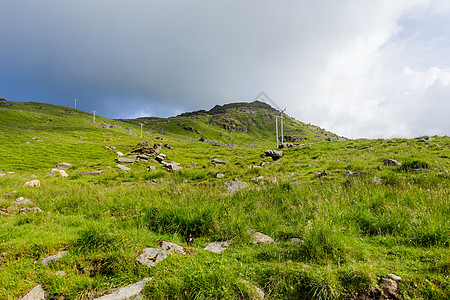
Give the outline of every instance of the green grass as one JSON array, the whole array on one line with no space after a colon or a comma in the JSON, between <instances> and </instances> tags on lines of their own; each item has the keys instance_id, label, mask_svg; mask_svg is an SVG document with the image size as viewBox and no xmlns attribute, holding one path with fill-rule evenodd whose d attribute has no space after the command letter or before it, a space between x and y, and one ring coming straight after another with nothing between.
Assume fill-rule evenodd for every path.
<instances>
[{"instance_id":1,"label":"green grass","mask_svg":"<svg viewBox=\"0 0 450 300\"><path fill-rule=\"evenodd\" d=\"M169 158L182 164L183 170L173 173L163 170L159 164L138 162L130 166L133 171L125 173L116 167L115 151L107 150L105 146L114 146L123 153L129 153L141 139L128 133L127 127L140 134L140 127L134 124L100 118L93 124L91 115L63 107L33 103L16 103L0 111L0 172L7 175L0 177L0 209L9 210L18 196L27 198L44 211L24 214L16 210L0 217L0 253L7 252L6 260L0 261L0 299L18 299L37 284L42 284L52 299L88 299L105 292L149 277L153 278L143 291L146 299L257 299L255 286L261 288L269 299L343 299L375 296L379 279L393 273L400 276L398 295L405 299L446 299L450 298L449 259L450 214L449 197L450 137L438 137L426 143L417 143L415 139L359 140L323 142L287 149L283 158L275 162L262 156L264 149L244 147L257 133L228 133L241 147L219 147L182 138L179 123L185 127L208 123L188 123L189 117L172 118L165 128L175 134L157 133L149 127L144 139L151 143L169 143L174 149L161 149ZM193 250L193 254L185 256L174 254L153 268L141 265L135 259L144 247L158 247L159 239L170 240ZM220 255L202 250L210 241L232 240L230 247ZM263 232L276 240L275 244L253 245L248 228ZM46 175L59 161L73 164L66 179ZM248 188L233 194L227 193L224 182L236 178L248 183ZM220 140L223 131L206 124L199 132L210 140ZM39 261L66 248L69 254L54 264L43 266ZM41 188L23 188L33 173L41 182ZM403 166L386 166L382 163L388 158L398 159ZM358 177L343 178L345 171L364 172ZM229 163L216 166L210 162L214 158L227 159ZM100 176L76 174L94 170L105 170ZM313 172L327 170L328 176L316 178ZM98 127L102 121L117 127L106 129ZM382 184L370 184L373 177L382 178ZM65 271L67 275L60 278L53 274L57 271ZM263 175L266 180L255 182L250 179ZM267 141L253 141L273 149ZM1 194L15 190L15 194L2 198ZM157 171L146 171L148 165L157 166ZM292 244L290 238L299 238L303 242ZM248 167L267 162L261 169ZM200 136L194 130L182 135ZM225 178L216 178L217 173L225 173ZM153 120L162 124L165 119ZM197 121L208 116L199 116Z\"/></svg>"}]
</instances>

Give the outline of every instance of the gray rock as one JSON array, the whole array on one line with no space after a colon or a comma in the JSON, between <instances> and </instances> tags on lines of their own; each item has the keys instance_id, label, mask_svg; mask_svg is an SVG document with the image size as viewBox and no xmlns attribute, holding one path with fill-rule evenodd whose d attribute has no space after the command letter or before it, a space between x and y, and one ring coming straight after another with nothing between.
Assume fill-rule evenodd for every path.
<instances>
[{"instance_id":1,"label":"gray rock","mask_svg":"<svg viewBox=\"0 0 450 300\"><path fill-rule=\"evenodd\" d=\"M166 159L166 155L162 153L160 153L155 159L159 162L161 162L165 160Z\"/></svg>"},{"instance_id":2,"label":"gray rock","mask_svg":"<svg viewBox=\"0 0 450 300\"><path fill-rule=\"evenodd\" d=\"M394 280L385 278L381 278L378 283L378 284L383 291L391 294L396 292L398 287L397 282Z\"/></svg>"},{"instance_id":3,"label":"gray rock","mask_svg":"<svg viewBox=\"0 0 450 300\"><path fill-rule=\"evenodd\" d=\"M146 278L136 283L129 285L119 289L112 293L101 297L96 298L94 299L101 300L135 300L142 299L140 294L141 294L145 286L152 278Z\"/></svg>"},{"instance_id":4,"label":"gray rock","mask_svg":"<svg viewBox=\"0 0 450 300\"><path fill-rule=\"evenodd\" d=\"M7 197L12 195L16 193L18 191L10 191L12 192L7 192L2 194L3 197Z\"/></svg>"},{"instance_id":5,"label":"gray rock","mask_svg":"<svg viewBox=\"0 0 450 300\"><path fill-rule=\"evenodd\" d=\"M149 166L148 168L147 166L147 171L156 171L156 167L154 166Z\"/></svg>"},{"instance_id":6,"label":"gray rock","mask_svg":"<svg viewBox=\"0 0 450 300\"><path fill-rule=\"evenodd\" d=\"M303 240L299 238L292 238L291 237L290 242L294 244L298 244L303 243Z\"/></svg>"},{"instance_id":7,"label":"gray rock","mask_svg":"<svg viewBox=\"0 0 450 300\"><path fill-rule=\"evenodd\" d=\"M265 298L265 294L262 289L261 289L255 285L243 279L241 279L242 282L247 285L248 289L252 291L256 294L257 299L263 300ZM253 297L252 298L253 300Z\"/></svg>"},{"instance_id":8,"label":"gray rock","mask_svg":"<svg viewBox=\"0 0 450 300\"><path fill-rule=\"evenodd\" d=\"M131 169L130 168L126 166L121 164L117 164L117 168L118 167L123 170L127 172L131 171Z\"/></svg>"},{"instance_id":9,"label":"gray rock","mask_svg":"<svg viewBox=\"0 0 450 300\"><path fill-rule=\"evenodd\" d=\"M31 177L29 178L37 178L37 176L33 174L29 176Z\"/></svg>"},{"instance_id":10,"label":"gray rock","mask_svg":"<svg viewBox=\"0 0 450 300\"><path fill-rule=\"evenodd\" d=\"M184 255L188 254L184 251L184 247L172 242L161 240L160 242L160 246L165 250L170 251L168 252L173 252Z\"/></svg>"},{"instance_id":11,"label":"gray rock","mask_svg":"<svg viewBox=\"0 0 450 300\"><path fill-rule=\"evenodd\" d=\"M205 250L216 253L220 253L224 251L228 248L231 243L231 241L220 241L218 242L213 242L208 244L204 249Z\"/></svg>"},{"instance_id":12,"label":"gray rock","mask_svg":"<svg viewBox=\"0 0 450 300\"><path fill-rule=\"evenodd\" d=\"M361 176L363 173L364 172L360 171L354 173L350 171L348 171L343 174L344 178L355 177Z\"/></svg>"},{"instance_id":13,"label":"gray rock","mask_svg":"<svg viewBox=\"0 0 450 300\"><path fill-rule=\"evenodd\" d=\"M121 157L117 159L118 162L125 163L133 163L135 162L135 158L129 158Z\"/></svg>"},{"instance_id":14,"label":"gray rock","mask_svg":"<svg viewBox=\"0 0 450 300\"><path fill-rule=\"evenodd\" d=\"M66 251L62 251L56 254L43 259L42 260L42 265L47 265L56 261L68 254L68 252Z\"/></svg>"},{"instance_id":15,"label":"gray rock","mask_svg":"<svg viewBox=\"0 0 450 300\"><path fill-rule=\"evenodd\" d=\"M69 163L58 163L56 167L56 168L60 170L64 170L72 167L73 166Z\"/></svg>"},{"instance_id":16,"label":"gray rock","mask_svg":"<svg viewBox=\"0 0 450 300\"><path fill-rule=\"evenodd\" d=\"M27 213L28 212L44 212L39 207L35 206L33 207L25 207L20 209L19 212Z\"/></svg>"},{"instance_id":17,"label":"gray rock","mask_svg":"<svg viewBox=\"0 0 450 300\"><path fill-rule=\"evenodd\" d=\"M223 178L226 176L222 173L217 173L216 176L216 178L220 178L218 179Z\"/></svg>"},{"instance_id":18,"label":"gray rock","mask_svg":"<svg viewBox=\"0 0 450 300\"><path fill-rule=\"evenodd\" d=\"M382 183L382 179L377 177L374 177L372 178L370 183L373 184L380 184Z\"/></svg>"},{"instance_id":19,"label":"gray rock","mask_svg":"<svg viewBox=\"0 0 450 300\"><path fill-rule=\"evenodd\" d=\"M418 138L417 142L427 142L427 139L423 138L419 139Z\"/></svg>"},{"instance_id":20,"label":"gray rock","mask_svg":"<svg viewBox=\"0 0 450 300\"><path fill-rule=\"evenodd\" d=\"M37 285L27 294L23 297L22 296L21 300L44 300L48 298L48 293L43 289L41 285Z\"/></svg>"},{"instance_id":21,"label":"gray rock","mask_svg":"<svg viewBox=\"0 0 450 300\"><path fill-rule=\"evenodd\" d=\"M263 167L259 165L251 165L250 164L249 169L255 169L253 168L260 169Z\"/></svg>"},{"instance_id":22,"label":"gray rock","mask_svg":"<svg viewBox=\"0 0 450 300\"><path fill-rule=\"evenodd\" d=\"M252 178L251 181L255 182L259 182L265 180L265 177L263 176L257 176L259 177Z\"/></svg>"},{"instance_id":23,"label":"gray rock","mask_svg":"<svg viewBox=\"0 0 450 300\"><path fill-rule=\"evenodd\" d=\"M62 277L67 275L65 271L56 271L53 275Z\"/></svg>"},{"instance_id":24,"label":"gray rock","mask_svg":"<svg viewBox=\"0 0 450 300\"><path fill-rule=\"evenodd\" d=\"M252 235L251 237L254 244L267 244L265 243L273 244L274 242L274 241L271 237L260 232L254 231L255 230L250 230L250 231Z\"/></svg>"},{"instance_id":25,"label":"gray rock","mask_svg":"<svg viewBox=\"0 0 450 300\"><path fill-rule=\"evenodd\" d=\"M181 168L180 163L172 162L168 162L162 161L162 164L164 164L164 168L168 170L169 171L177 171L182 169L182 166Z\"/></svg>"},{"instance_id":26,"label":"gray rock","mask_svg":"<svg viewBox=\"0 0 450 300\"><path fill-rule=\"evenodd\" d=\"M245 182L240 181L237 179L233 180L232 180L224 182L224 184L227 188L227 191L230 193L234 193L240 190L244 189L248 187L248 184Z\"/></svg>"},{"instance_id":27,"label":"gray rock","mask_svg":"<svg viewBox=\"0 0 450 300\"><path fill-rule=\"evenodd\" d=\"M316 178L320 178L324 176L328 176L328 172L325 170L321 171L316 171L312 173L314 174Z\"/></svg>"},{"instance_id":28,"label":"gray rock","mask_svg":"<svg viewBox=\"0 0 450 300\"><path fill-rule=\"evenodd\" d=\"M401 166L402 164L398 161L394 159L388 158L390 159L386 159L384 162L384 165L393 166Z\"/></svg>"},{"instance_id":29,"label":"gray rock","mask_svg":"<svg viewBox=\"0 0 450 300\"><path fill-rule=\"evenodd\" d=\"M95 176L99 175L104 171L102 170L96 170L98 171L94 171L84 172L78 173L76 174L83 175L90 175Z\"/></svg>"},{"instance_id":30,"label":"gray rock","mask_svg":"<svg viewBox=\"0 0 450 300\"><path fill-rule=\"evenodd\" d=\"M230 162L227 160L216 158L215 158L211 160L212 163L217 164L226 164Z\"/></svg>"},{"instance_id":31,"label":"gray rock","mask_svg":"<svg viewBox=\"0 0 450 300\"><path fill-rule=\"evenodd\" d=\"M284 154L283 151L275 150L266 150L265 152L264 150L264 153L266 156L270 156L273 160L277 160L281 158Z\"/></svg>"},{"instance_id":32,"label":"gray rock","mask_svg":"<svg viewBox=\"0 0 450 300\"><path fill-rule=\"evenodd\" d=\"M392 279L398 281L402 280L402 277L399 276L393 273L389 273L391 274L388 274Z\"/></svg>"},{"instance_id":33,"label":"gray rock","mask_svg":"<svg viewBox=\"0 0 450 300\"><path fill-rule=\"evenodd\" d=\"M33 204L32 201L26 198L22 197L17 197L19 198L15 199L14 205L31 205Z\"/></svg>"},{"instance_id":34,"label":"gray rock","mask_svg":"<svg viewBox=\"0 0 450 300\"><path fill-rule=\"evenodd\" d=\"M143 248L143 253L136 258L137 261L147 266L152 267L156 266L157 264L167 258L167 257L170 253L169 251L155 248L145 248L144 250Z\"/></svg>"}]
</instances>

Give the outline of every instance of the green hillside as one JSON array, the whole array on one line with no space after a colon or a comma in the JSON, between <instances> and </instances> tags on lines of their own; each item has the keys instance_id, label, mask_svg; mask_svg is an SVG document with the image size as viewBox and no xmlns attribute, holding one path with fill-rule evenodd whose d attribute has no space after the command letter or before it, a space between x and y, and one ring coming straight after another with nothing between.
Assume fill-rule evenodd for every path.
<instances>
[{"instance_id":1,"label":"green hillside","mask_svg":"<svg viewBox=\"0 0 450 300\"><path fill-rule=\"evenodd\" d=\"M140 118L133 120L121 120L136 124L142 123L147 128L153 131L164 133L171 133L176 134L194 139L216 141L225 144L232 144L242 146L255 145L264 146L268 146L276 144L276 131L275 116L280 116L279 112L266 103L257 101L250 103L237 103L227 104L222 106L218 105L208 111L203 110L199 111L184 113L178 116L165 119L161 118ZM336 141L344 138L313 125L309 125L299 121L287 115L283 114L283 142L293 144L302 144L323 141ZM279 141L281 144L281 122L279 119L278 123L280 135Z\"/></svg>"},{"instance_id":2,"label":"green hillside","mask_svg":"<svg viewBox=\"0 0 450 300\"><path fill-rule=\"evenodd\" d=\"M0 100L0 299L20 299L34 288L42 288L50 299L93 299L113 292L117 289L150 278L140 294L143 299L450 299L450 199L449 194L450 138L437 136L412 139L344 140L332 134L285 116L285 133L299 146L283 149L283 157L275 160L264 154L265 150L275 150L273 109L263 103L236 103L166 119L113 120L100 117L70 108L40 103L20 103ZM181 245L153 268L142 263L149 247L160 252L168 241ZM211 242L221 242L226 250L218 254L207 250ZM24 183L39 179L41 187L25 187ZM60 163L72 164L63 172L53 170ZM256 232L267 235L265 241L256 242ZM43 264L57 254L59 258L48 264ZM119 162L116 151L124 154ZM142 139L139 124L144 123Z\"/></svg>"}]
</instances>

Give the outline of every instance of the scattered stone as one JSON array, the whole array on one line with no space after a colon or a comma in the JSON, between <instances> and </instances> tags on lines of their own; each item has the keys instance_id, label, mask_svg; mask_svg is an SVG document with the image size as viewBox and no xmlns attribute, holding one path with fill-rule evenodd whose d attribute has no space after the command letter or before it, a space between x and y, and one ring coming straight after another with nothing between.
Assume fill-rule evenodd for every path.
<instances>
[{"instance_id":1,"label":"scattered stone","mask_svg":"<svg viewBox=\"0 0 450 300\"><path fill-rule=\"evenodd\" d=\"M212 242L207 245L204 249L205 250L216 253L220 253L224 251L228 248L231 243L231 241L219 241L217 242Z\"/></svg>"},{"instance_id":2,"label":"scattered stone","mask_svg":"<svg viewBox=\"0 0 450 300\"><path fill-rule=\"evenodd\" d=\"M266 156L270 156L273 160L277 160L281 158L284 154L283 151L275 150L266 150L265 152L264 150L264 153Z\"/></svg>"},{"instance_id":3,"label":"scattered stone","mask_svg":"<svg viewBox=\"0 0 450 300\"><path fill-rule=\"evenodd\" d=\"M2 262L6 260L8 255L7 252L2 252L0 255L0 262Z\"/></svg>"},{"instance_id":4,"label":"scattered stone","mask_svg":"<svg viewBox=\"0 0 450 300\"><path fill-rule=\"evenodd\" d=\"M165 144L164 147L170 149L168 150L173 150L174 148L174 147L168 144Z\"/></svg>"},{"instance_id":5,"label":"scattered stone","mask_svg":"<svg viewBox=\"0 0 450 300\"><path fill-rule=\"evenodd\" d=\"M322 170L324 171L316 171L312 173L315 175L315 178L320 178L324 176L328 176L328 174L326 170Z\"/></svg>"},{"instance_id":6,"label":"scattered stone","mask_svg":"<svg viewBox=\"0 0 450 300\"><path fill-rule=\"evenodd\" d=\"M106 149L109 150L116 150L117 148L113 146L106 146Z\"/></svg>"},{"instance_id":7,"label":"scattered stone","mask_svg":"<svg viewBox=\"0 0 450 300\"><path fill-rule=\"evenodd\" d=\"M116 157L121 157L125 155L121 152L116 152Z\"/></svg>"},{"instance_id":8,"label":"scattered stone","mask_svg":"<svg viewBox=\"0 0 450 300\"><path fill-rule=\"evenodd\" d=\"M389 273L391 274L388 274L392 279L398 281L402 280L402 277L399 276L393 273Z\"/></svg>"},{"instance_id":9,"label":"scattered stone","mask_svg":"<svg viewBox=\"0 0 450 300\"><path fill-rule=\"evenodd\" d=\"M261 162L260 165L262 168L264 165L271 164L268 162Z\"/></svg>"},{"instance_id":10,"label":"scattered stone","mask_svg":"<svg viewBox=\"0 0 450 300\"><path fill-rule=\"evenodd\" d=\"M354 177L358 177L362 175L363 173L364 172L360 171L354 173L350 171L348 171L343 174L344 178Z\"/></svg>"},{"instance_id":11,"label":"scattered stone","mask_svg":"<svg viewBox=\"0 0 450 300\"><path fill-rule=\"evenodd\" d=\"M220 179L225 177L226 176L222 173L218 173L215 175L217 176L215 177Z\"/></svg>"},{"instance_id":12,"label":"scattered stone","mask_svg":"<svg viewBox=\"0 0 450 300\"><path fill-rule=\"evenodd\" d=\"M53 274L56 276L58 276L62 277L67 275L66 272L62 271L57 271Z\"/></svg>"},{"instance_id":13,"label":"scattered stone","mask_svg":"<svg viewBox=\"0 0 450 300\"><path fill-rule=\"evenodd\" d=\"M230 161L221 159L217 158L215 158L210 161L214 164L225 164L230 163L228 162Z\"/></svg>"},{"instance_id":14,"label":"scattered stone","mask_svg":"<svg viewBox=\"0 0 450 300\"><path fill-rule=\"evenodd\" d=\"M250 164L249 169L259 168L258 169L262 168L262 166L255 165L251 165Z\"/></svg>"},{"instance_id":15,"label":"scattered stone","mask_svg":"<svg viewBox=\"0 0 450 300\"><path fill-rule=\"evenodd\" d=\"M20 209L19 212L25 213L32 212L44 212L39 207L35 206L33 207L25 207Z\"/></svg>"},{"instance_id":16,"label":"scattered stone","mask_svg":"<svg viewBox=\"0 0 450 300\"><path fill-rule=\"evenodd\" d=\"M26 198L22 197L17 197L19 198L15 199L14 205L31 205L32 203L32 201Z\"/></svg>"},{"instance_id":17,"label":"scattered stone","mask_svg":"<svg viewBox=\"0 0 450 300\"><path fill-rule=\"evenodd\" d=\"M156 171L156 167L154 166L149 166L148 168L147 166L147 171Z\"/></svg>"},{"instance_id":18,"label":"scattered stone","mask_svg":"<svg viewBox=\"0 0 450 300\"><path fill-rule=\"evenodd\" d=\"M388 293L393 294L397 291L398 286L396 281L394 280L385 278L381 278L378 282L378 284L383 291Z\"/></svg>"},{"instance_id":19,"label":"scattered stone","mask_svg":"<svg viewBox=\"0 0 450 300\"><path fill-rule=\"evenodd\" d=\"M137 261L147 266L152 267L156 266L159 262L163 261L168 256L170 252L169 251L155 248L145 248L144 250L143 248L143 253L136 258Z\"/></svg>"},{"instance_id":20,"label":"scattered stone","mask_svg":"<svg viewBox=\"0 0 450 300\"><path fill-rule=\"evenodd\" d=\"M43 289L41 285L37 285L27 294L23 297L22 296L21 300L43 300L48 298L48 293Z\"/></svg>"},{"instance_id":21,"label":"scattered stone","mask_svg":"<svg viewBox=\"0 0 450 300\"><path fill-rule=\"evenodd\" d=\"M93 300L132 300L143 299L140 295L145 286L152 278L146 278L138 282L121 288L113 292L113 293L96 298Z\"/></svg>"},{"instance_id":22,"label":"scattered stone","mask_svg":"<svg viewBox=\"0 0 450 300\"><path fill-rule=\"evenodd\" d=\"M38 180L32 180L30 181L25 183L24 186L27 187L40 187L40 181Z\"/></svg>"},{"instance_id":23,"label":"scattered stone","mask_svg":"<svg viewBox=\"0 0 450 300\"><path fill-rule=\"evenodd\" d=\"M261 145L253 144L248 144L248 147L251 148L259 148L260 146Z\"/></svg>"},{"instance_id":24,"label":"scattered stone","mask_svg":"<svg viewBox=\"0 0 450 300\"><path fill-rule=\"evenodd\" d=\"M248 288L249 289L253 291L256 295L258 300L259 299L261 300L265 299L265 294L262 289L261 289L255 285L243 279L241 279L242 283L246 284ZM253 297L252 298L253 300Z\"/></svg>"},{"instance_id":25,"label":"scattered stone","mask_svg":"<svg viewBox=\"0 0 450 300\"><path fill-rule=\"evenodd\" d=\"M262 243L263 244L268 243L273 244L274 242L274 241L271 237L260 232L255 231L253 230L249 230L249 231L252 235L251 237L252 241L254 244L258 244Z\"/></svg>"},{"instance_id":26,"label":"scattered stone","mask_svg":"<svg viewBox=\"0 0 450 300\"><path fill-rule=\"evenodd\" d=\"M12 195L16 193L18 191L10 191L12 192L3 193L2 195L3 197L7 197Z\"/></svg>"},{"instance_id":27,"label":"scattered stone","mask_svg":"<svg viewBox=\"0 0 450 300\"><path fill-rule=\"evenodd\" d=\"M234 193L240 190L244 189L248 187L248 184L245 182L243 182L238 179L233 179L235 180L232 180L224 182L224 184L227 188L227 191L230 193Z\"/></svg>"},{"instance_id":28,"label":"scattered stone","mask_svg":"<svg viewBox=\"0 0 450 300\"><path fill-rule=\"evenodd\" d=\"M289 173L291 174L287 175L287 178L291 178L295 176L295 173Z\"/></svg>"},{"instance_id":29,"label":"scattered stone","mask_svg":"<svg viewBox=\"0 0 450 300\"><path fill-rule=\"evenodd\" d=\"M131 171L131 170L130 168L126 166L121 164L117 164L117 167L127 172Z\"/></svg>"},{"instance_id":30,"label":"scattered stone","mask_svg":"<svg viewBox=\"0 0 450 300\"><path fill-rule=\"evenodd\" d=\"M370 183L373 184L381 184L383 180L382 179L377 177L374 177L372 178Z\"/></svg>"},{"instance_id":31,"label":"scattered stone","mask_svg":"<svg viewBox=\"0 0 450 300\"><path fill-rule=\"evenodd\" d=\"M259 177L252 178L251 181L255 182L259 182L265 180L265 177L263 176L257 176Z\"/></svg>"},{"instance_id":32,"label":"scattered stone","mask_svg":"<svg viewBox=\"0 0 450 300\"><path fill-rule=\"evenodd\" d=\"M134 163L135 161L135 159L133 158L129 158L121 157L117 159L118 162L125 163Z\"/></svg>"},{"instance_id":33,"label":"scattered stone","mask_svg":"<svg viewBox=\"0 0 450 300\"><path fill-rule=\"evenodd\" d=\"M298 244L303 243L303 240L299 238L292 238L291 237L290 242L294 244Z\"/></svg>"},{"instance_id":34,"label":"scattered stone","mask_svg":"<svg viewBox=\"0 0 450 300\"><path fill-rule=\"evenodd\" d=\"M31 143L30 142L27 142L23 143L23 145L27 145Z\"/></svg>"},{"instance_id":35,"label":"scattered stone","mask_svg":"<svg viewBox=\"0 0 450 300\"><path fill-rule=\"evenodd\" d=\"M47 265L56 261L68 254L68 252L66 251L62 251L54 255L47 257L43 259L42 260L42 265Z\"/></svg>"},{"instance_id":36,"label":"scattered stone","mask_svg":"<svg viewBox=\"0 0 450 300\"><path fill-rule=\"evenodd\" d=\"M29 178L37 178L37 176L33 174L32 175L31 174Z\"/></svg>"},{"instance_id":37,"label":"scattered stone","mask_svg":"<svg viewBox=\"0 0 450 300\"><path fill-rule=\"evenodd\" d=\"M69 163L58 163L56 168L60 170L64 170L72 167L73 166Z\"/></svg>"},{"instance_id":38,"label":"scattered stone","mask_svg":"<svg viewBox=\"0 0 450 300\"><path fill-rule=\"evenodd\" d=\"M6 175L7 174L1 173L0 172L0 177L2 177Z\"/></svg>"},{"instance_id":39,"label":"scattered stone","mask_svg":"<svg viewBox=\"0 0 450 300\"><path fill-rule=\"evenodd\" d=\"M96 170L98 171L94 171L84 172L78 173L76 174L83 175L90 175L94 176L99 175L104 171L102 170Z\"/></svg>"},{"instance_id":40,"label":"scattered stone","mask_svg":"<svg viewBox=\"0 0 450 300\"><path fill-rule=\"evenodd\" d=\"M130 182L129 181L125 182L122 182L122 185L126 186L130 186L134 185L134 182Z\"/></svg>"},{"instance_id":41,"label":"scattered stone","mask_svg":"<svg viewBox=\"0 0 450 300\"><path fill-rule=\"evenodd\" d=\"M182 168L179 163L168 161L170 162L164 161L160 162L163 164L165 169L169 171L174 171L181 170Z\"/></svg>"},{"instance_id":42,"label":"scattered stone","mask_svg":"<svg viewBox=\"0 0 450 300\"><path fill-rule=\"evenodd\" d=\"M109 129L110 127L111 126L105 123L101 123L100 126L101 128L105 129Z\"/></svg>"},{"instance_id":43,"label":"scattered stone","mask_svg":"<svg viewBox=\"0 0 450 300\"><path fill-rule=\"evenodd\" d=\"M384 161L384 165L393 166L401 166L402 164L398 161L394 159L389 159L391 158L387 159Z\"/></svg>"},{"instance_id":44,"label":"scattered stone","mask_svg":"<svg viewBox=\"0 0 450 300\"><path fill-rule=\"evenodd\" d=\"M187 254L184 249L185 248L175 243L163 240L160 241L160 246L165 250L169 251L170 252L174 252L179 254L186 255Z\"/></svg>"},{"instance_id":45,"label":"scattered stone","mask_svg":"<svg viewBox=\"0 0 450 300\"><path fill-rule=\"evenodd\" d=\"M155 159L159 162L161 162L165 160L166 159L166 155L162 153L160 153Z\"/></svg>"}]
</instances>

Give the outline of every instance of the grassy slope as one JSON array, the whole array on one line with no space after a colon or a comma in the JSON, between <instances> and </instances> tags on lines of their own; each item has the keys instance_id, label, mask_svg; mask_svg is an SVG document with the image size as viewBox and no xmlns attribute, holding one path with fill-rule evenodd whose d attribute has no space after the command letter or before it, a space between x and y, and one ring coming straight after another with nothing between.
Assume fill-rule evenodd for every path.
<instances>
[{"instance_id":1,"label":"grassy slope","mask_svg":"<svg viewBox=\"0 0 450 300\"><path fill-rule=\"evenodd\" d=\"M402 277L399 289L402 298L449 298L450 237L449 176L450 139L442 136L423 144L404 139L386 140L360 140L319 143L286 150L283 158L276 162L261 156L264 149L217 147L187 140L171 134L148 133L146 141L173 144L174 150L163 149L164 154L185 166L181 172L169 173L157 166L157 172L146 172L147 163L133 164L131 173L123 173L116 167L114 151L106 150L105 146L114 146L125 154L142 139L128 134L126 125L138 134L140 126L99 118L95 125L90 114L62 107L33 103L17 103L0 110L0 170L16 172L0 177L0 193L18 191L0 202L0 208L7 209L19 195L31 199L44 212L23 214L16 211L0 218L0 253L7 252L7 258L0 263L0 299L14 299L25 294L36 284L42 284L53 299L86 299L97 293L138 281L145 277L154 277L144 292L150 298L252 298L256 294L242 279L261 287L269 298L346 298L358 295L372 295L378 279L394 272ZM157 239L168 239L185 246L188 235L195 236L192 256L172 255L152 270L139 264L134 260L144 247L157 247ZM272 236L277 242L273 245L252 245L247 230L249 226ZM208 241L233 239L232 246L220 255L201 251ZM46 176L47 172L59 162L68 162L74 165L67 179ZM236 178L249 183L249 189L231 195L226 192L222 182ZM69 255L49 266L41 266L40 260L64 248L69 250ZM221 132L205 124L202 133L206 138L219 140ZM34 173L42 183L41 188L24 188L23 184ZM382 165L385 158L394 158L404 163L404 167L389 167ZM250 179L261 175L270 178L278 177L278 184L267 181L256 183ZM102 175L93 177L74 174L95 169L105 170ZM226 166L213 166L210 161L215 157L230 160ZM365 172L356 178L342 178L347 170ZM317 180L311 172L325 169L330 174ZM113 129L102 129L98 125L102 121L121 126ZM382 185L370 185L373 175L383 179ZM288 241L293 237L302 238L303 244L293 244ZM236 139L241 145L248 141L241 132ZM262 168L248 168L263 161L270 162ZM62 269L68 274L62 278L53 274ZM226 174L222 180L214 176L219 172ZM427 169L418 173L411 170L417 168ZM372 151L358 149L371 146ZM257 140L264 147L267 142ZM132 186L122 184L132 182Z\"/></svg>"}]
</instances>

